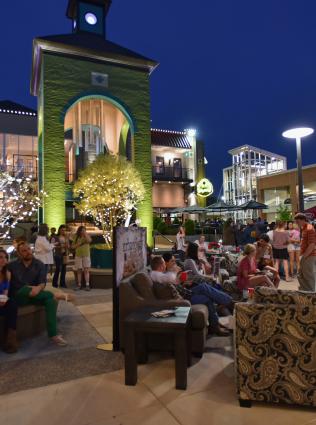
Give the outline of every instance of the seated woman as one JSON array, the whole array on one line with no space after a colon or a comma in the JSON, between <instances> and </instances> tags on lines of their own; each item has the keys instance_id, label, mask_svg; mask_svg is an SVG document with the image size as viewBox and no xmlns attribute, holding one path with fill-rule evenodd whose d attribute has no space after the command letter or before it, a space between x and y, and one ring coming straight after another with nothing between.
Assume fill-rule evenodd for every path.
<instances>
[{"instance_id":1,"label":"seated woman","mask_svg":"<svg viewBox=\"0 0 316 425\"><path fill-rule=\"evenodd\" d=\"M201 277L205 279L206 276L206 272L204 262L199 257L199 247L200 246L195 243L190 242L187 244L186 253L186 258L184 264L184 270L186 271L190 271L191 273L194 277Z\"/></svg>"},{"instance_id":2,"label":"seated woman","mask_svg":"<svg viewBox=\"0 0 316 425\"><path fill-rule=\"evenodd\" d=\"M260 272L257 268L256 259L256 249L255 245L251 244L246 244L244 251L244 256L240 262L238 267L237 278L237 286L239 290L243 291L244 289L253 288L257 286L265 286L274 287L272 281L264 274L260 274Z\"/></svg>"},{"instance_id":3,"label":"seated woman","mask_svg":"<svg viewBox=\"0 0 316 425\"><path fill-rule=\"evenodd\" d=\"M8 259L8 255L4 249L0 249L0 316L4 316L5 320L6 342L5 341L4 351L11 354L17 352L18 348L16 333L17 311L17 305L13 299L8 298L9 292L10 280L11 276L9 271L7 269Z\"/></svg>"},{"instance_id":4,"label":"seated woman","mask_svg":"<svg viewBox=\"0 0 316 425\"><path fill-rule=\"evenodd\" d=\"M199 239L194 243L198 245L198 257L199 259L202 263L204 267L206 275L207 274L211 274L212 268L211 270L211 266L206 256L207 247L207 243L205 241L205 236L203 235L201 235Z\"/></svg>"},{"instance_id":5,"label":"seated woman","mask_svg":"<svg viewBox=\"0 0 316 425\"><path fill-rule=\"evenodd\" d=\"M266 271L273 276L273 283L277 288L280 282L280 277L278 271L274 268L273 253L273 249L270 243L270 237L266 234L262 234L256 244L256 254L257 268L261 271Z\"/></svg>"}]
</instances>

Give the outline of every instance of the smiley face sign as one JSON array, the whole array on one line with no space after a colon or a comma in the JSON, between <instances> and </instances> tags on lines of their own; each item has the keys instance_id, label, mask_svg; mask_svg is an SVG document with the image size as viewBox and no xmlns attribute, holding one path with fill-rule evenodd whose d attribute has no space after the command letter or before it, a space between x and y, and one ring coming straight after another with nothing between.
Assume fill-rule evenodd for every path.
<instances>
[{"instance_id":1,"label":"smiley face sign","mask_svg":"<svg viewBox=\"0 0 316 425\"><path fill-rule=\"evenodd\" d=\"M200 180L197 185L197 195L201 197L208 197L213 194L214 190L213 185L208 179L204 178Z\"/></svg>"}]
</instances>

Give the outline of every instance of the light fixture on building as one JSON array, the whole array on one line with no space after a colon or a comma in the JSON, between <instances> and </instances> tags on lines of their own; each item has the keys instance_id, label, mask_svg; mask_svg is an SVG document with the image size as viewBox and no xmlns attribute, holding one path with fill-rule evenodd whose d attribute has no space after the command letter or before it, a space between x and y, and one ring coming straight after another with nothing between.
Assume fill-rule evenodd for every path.
<instances>
[{"instance_id":1,"label":"light fixture on building","mask_svg":"<svg viewBox=\"0 0 316 425\"><path fill-rule=\"evenodd\" d=\"M90 25L96 25L97 21L97 19L96 15L90 12L85 14L85 18L86 22Z\"/></svg>"},{"instance_id":2,"label":"light fixture on building","mask_svg":"<svg viewBox=\"0 0 316 425\"><path fill-rule=\"evenodd\" d=\"M301 143L301 139L310 135L314 133L314 129L307 127L302 127L298 128L294 128L286 131L282 133L283 137L296 140L297 156L298 183L298 204L300 212L304 212L304 207L303 184L302 161Z\"/></svg>"},{"instance_id":3,"label":"light fixture on building","mask_svg":"<svg viewBox=\"0 0 316 425\"><path fill-rule=\"evenodd\" d=\"M197 132L196 129L187 129L186 132L189 137L195 137Z\"/></svg>"},{"instance_id":4,"label":"light fixture on building","mask_svg":"<svg viewBox=\"0 0 316 425\"><path fill-rule=\"evenodd\" d=\"M170 184L171 184L171 181L167 182Z\"/></svg>"}]
</instances>

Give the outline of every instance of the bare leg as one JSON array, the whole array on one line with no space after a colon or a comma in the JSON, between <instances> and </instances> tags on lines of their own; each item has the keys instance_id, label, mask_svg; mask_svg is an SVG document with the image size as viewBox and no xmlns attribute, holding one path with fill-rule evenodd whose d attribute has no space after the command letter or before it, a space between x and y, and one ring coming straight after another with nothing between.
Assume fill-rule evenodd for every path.
<instances>
[{"instance_id":1,"label":"bare leg","mask_svg":"<svg viewBox=\"0 0 316 425\"><path fill-rule=\"evenodd\" d=\"M274 285L270 279L265 275L257 275L250 278L249 279L249 285L250 287L263 286L274 287Z\"/></svg>"},{"instance_id":2,"label":"bare leg","mask_svg":"<svg viewBox=\"0 0 316 425\"><path fill-rule=\"evenodd\" d=\"M89 287L90 286L89 279L89 268L84 268L84 274L86 285L86 287Z\"/></svg>"},{"instance_id":3,"label":"bare leg","mask_svg":"<svg viewBox=\"0 0 316 425\"><path fill-rule=\"evenodd\" d=\"M285 278L287 282L288 281L290 280L289 275L289 264L288 260L283 260L283 265L285 274Z\"/></svg>"},{"instance_id":4,"label":"bare leg","mask_svg":"<svg viewBox=\"0 0 316 425\"><path fill-rule=\"evenodd\" d=\"M77 269L77 285L80 289L81 286L82 278L82 269Z\"/></svg>"},{"instance_id":5,"label":"bare leg","mask_svg":"<svg viewBox=\"0 0 316 425\"><path fill-rule=\"evenodd\" d=\"M296 250L298 251L295 251L296 264L296 268L297 272L298 273L300 266L300 250Z\"/></svg>"},{"instance_id":6,"label":"bare leg","mask_svg":"<svg viewBox=\"0 0 316 425\"><path fill-rule=\"evenodd\" d=\"M293 251L289 251L290 263L290 275L293 276L294 274L294 268L295 252Z\"/></svg>"},{"instance_id":7,"label":"bare leg","mask_svg":"<svg viewBox=\"0 0 316 425\"><path fill-rule=\"evenodd\" d=\"M278 273L279 271L280 260L279 259L275 259L275 268L277 271Z\"/></svg>"}]
</instances>

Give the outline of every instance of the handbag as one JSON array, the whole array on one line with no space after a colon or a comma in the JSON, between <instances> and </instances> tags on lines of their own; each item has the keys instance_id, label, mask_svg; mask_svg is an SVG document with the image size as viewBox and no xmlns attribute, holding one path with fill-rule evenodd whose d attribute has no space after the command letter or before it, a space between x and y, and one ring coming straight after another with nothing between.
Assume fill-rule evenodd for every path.
<instances>
[{"instance_id":1,"label":"handbag","mask_svg":"<svg viewBox=\"0 0 316 425\"><path fill-rule=\"evenodd\" d=\"M63 265L65 265L69 264L69 256L68 254L64 254L62 258Z\"/></svg>"}]
</instances>

